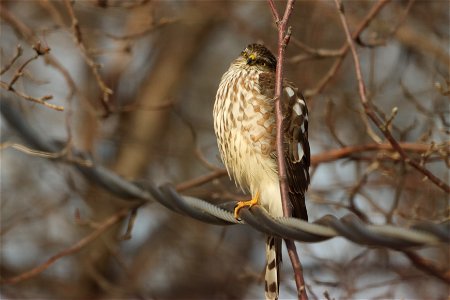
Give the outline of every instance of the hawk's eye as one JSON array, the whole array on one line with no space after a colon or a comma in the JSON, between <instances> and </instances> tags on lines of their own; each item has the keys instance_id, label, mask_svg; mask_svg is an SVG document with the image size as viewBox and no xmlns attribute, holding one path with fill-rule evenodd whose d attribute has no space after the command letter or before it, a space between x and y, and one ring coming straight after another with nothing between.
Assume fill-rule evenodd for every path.
<instances>
[{"instance_id":1,"label":"hawk's eye","mask_svg":"<svg viewBox=\"0 0 450 300\"><path fill-rule=\"evenodd\" d=\"M263 59L257 59L255 62L256 65L261 66L265 66L263 67L267 66L267 62Z\"/></svg>"}]
</instances>

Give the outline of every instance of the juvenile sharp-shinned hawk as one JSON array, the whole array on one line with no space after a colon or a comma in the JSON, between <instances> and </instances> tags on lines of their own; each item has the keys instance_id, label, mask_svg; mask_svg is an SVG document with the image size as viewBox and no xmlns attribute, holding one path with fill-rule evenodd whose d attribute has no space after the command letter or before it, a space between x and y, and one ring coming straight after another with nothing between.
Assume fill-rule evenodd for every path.
<instances>
[{"instance_id":1,"label":"juvenile sharp-shinned hawk","mask_svg":"<svg viewBox=\"0 0 450 300\"><path fill-rule=\"evenodd\" d=\"M232 63L221 79L214 107L214 126L221 156L229 174L242 189L251 192L252 200L238 203L235 209L235 216L238 217L239 211L242 207L260 204L273 216L283 216L276 155L276 127L274 93L276 60L272 53L264 46L259 44L250 44ZM284 118L283 130L284 134L284 159L287 171L287 178L289 189L289 198L294 217L307 220L307 213L305 205L305 193L309 184L310 150L308 140L308 114L306 104L302 96L291 83L283 81L283 94L281 98ZM279 265L281 261L281 238L269 236L266 242L266 254L265 295L267 299L277 299L279 287Z\"/></svg>"}]
</instances>

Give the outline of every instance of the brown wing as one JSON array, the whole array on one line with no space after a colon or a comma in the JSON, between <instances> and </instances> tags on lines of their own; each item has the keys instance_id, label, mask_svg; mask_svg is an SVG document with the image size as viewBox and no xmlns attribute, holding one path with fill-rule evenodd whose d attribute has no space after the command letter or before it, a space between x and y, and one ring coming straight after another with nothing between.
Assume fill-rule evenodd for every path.
<instances>
[{"instance_id":1,"label":"brown wing","mask_svg":"<svg viewBox=\"0 0 450 300\"><path fill-rule=\"evenodd\" d=\"M289 189L289 197L293 207L293 216L304 220L308 220L307 210L305 204L305 196L310 180L309 174L310 158L310 149L308 139L308 113L306 103L303 97L291 83L284 81L284 85L282 97L284 120L284 145L285 155L284 153ZM261 92L272 99L274 94L275 73L262 73L259 77L259 84ZM276 151L272 155L276 160Z\"/></svg>"},{"instance_id":2,"label":"brown wing","mask_svg":"<svg viewBox=\"0 0 450 300\"><path fill-rule=\"evenodd\" d=\"M307 221L308 217L305 202L305 196L310 180L309 172L310 160L310 150L308 138L308 112L305 100L295 87L290 84L285 83L283 91L283 99L285 119L285 134L284 138L285 150L285 162L286 166L290 200L293 206L293 216Z\"/></svg>"}]
</instances>

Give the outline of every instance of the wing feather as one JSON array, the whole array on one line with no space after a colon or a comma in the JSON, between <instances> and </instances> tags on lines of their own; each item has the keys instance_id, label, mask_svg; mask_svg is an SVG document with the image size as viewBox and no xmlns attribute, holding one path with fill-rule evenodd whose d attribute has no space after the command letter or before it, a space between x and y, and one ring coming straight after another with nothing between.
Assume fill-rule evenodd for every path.
<instances>
[{"instance_id":1,"label":"wing feather","mask_svg":"<svg viewBox=\"0 0 450 300\"><path fill-rule=\"evenodd\" d=\"M305 196L310 180L309 172L310 162L310 149L308 139L308 110L303 96L294 85L287 81L283 81L283 86L282 103L284 118L284 156L287 173L287 179L289 187L289 196L293 209L293 216L304 220L308 219L305 203ZM259 75L259 84L261 92L271 98L273 98L274 92L275 76L271 73L263 73ZM271 154L274 160L276 158L276 152Z\"/></svg>"},{"instance_id":2,"label":"wing feather","mask_svg":"<svg viewBox=\"0 0 450 300\"><path fill-rule=\"evenodd\" d=\"M285 134L284 138L285 150L285 162L286 166L290 200L293 206L293 216L308 221L308 217L305 202L305 196L310 180L309 172L310 160L310 150L308 138L308 112L305 100L300 92L289 83L285 83L283 98L285 121Z\"/></svg>"}]
</instances>

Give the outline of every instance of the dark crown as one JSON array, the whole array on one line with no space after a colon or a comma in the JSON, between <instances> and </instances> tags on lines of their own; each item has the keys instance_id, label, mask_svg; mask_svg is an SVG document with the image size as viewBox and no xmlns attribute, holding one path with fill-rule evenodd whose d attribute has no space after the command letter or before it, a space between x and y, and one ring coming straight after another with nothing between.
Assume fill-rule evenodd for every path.
<instances>
[{"instance_id":1,"label":"dark crown","mask_svg":"<svg viewBox=\"0 0 450 300\"><path fill-rule=\"evenodd\" d=\"M269 49L267 49L264 45L258 44L251 44L242 52L242 56L247 60L248 65L255 65L265 67L275 71L277 62L276 59Z\"/></svg>"}]
</instances>

